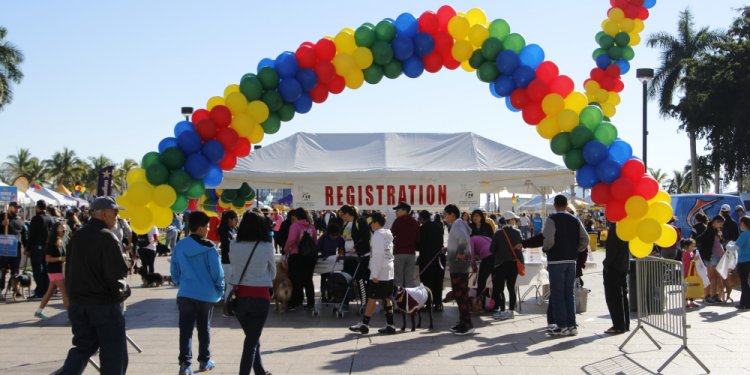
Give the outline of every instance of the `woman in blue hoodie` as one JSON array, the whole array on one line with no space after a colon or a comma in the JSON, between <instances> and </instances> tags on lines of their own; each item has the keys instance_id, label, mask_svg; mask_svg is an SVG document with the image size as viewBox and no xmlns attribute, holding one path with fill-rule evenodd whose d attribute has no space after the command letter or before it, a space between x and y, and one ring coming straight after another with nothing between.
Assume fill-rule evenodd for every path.
<instances>
[{"instance_id":1,"label":"woman in blue hoodie","mask_svg":"<svg viewBox=\"0 0 750 375\"><path fill-rule=\"evenodd\" d=\"M178 359L180 366L179 374L192 374L191 364L192 354L192 336L193 328L197 326L199 342L199 371L208 371L215 367L214 362L210 360L211 355L209 347L210 341L210 321L214 305L221 300L224 292L224 275L221 265L219 253L213 244L206 240L209 228L210 218L203 212L191 212L188 218L189 236L178 242L173 252L171 260L171 271L173 282L179 289L177 295L180 334L179 343L180 351Z\"/></svg>"},{"instance_id":2,"label":"woman in blue hoodie","mask_svg":"<svg viewBox=\"0 0 750 375\"><path fill-rule=\"evenodd\" d=\"M740 217L740 227L741 233L737 241L737 244L739 248L738 255L738 263L736 267L741 283L742 292L740 302L737 308L741 310L746 310L750 309L750 280L747 279L750 275L750 217L746 216Z\"/></svg>"}]
</instances>

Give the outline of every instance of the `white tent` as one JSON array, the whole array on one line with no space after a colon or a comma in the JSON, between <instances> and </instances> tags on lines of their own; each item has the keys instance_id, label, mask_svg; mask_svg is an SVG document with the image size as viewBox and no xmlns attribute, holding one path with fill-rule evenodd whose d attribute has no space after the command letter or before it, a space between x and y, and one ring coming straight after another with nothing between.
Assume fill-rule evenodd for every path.
<instances>
[{"instance_id":1,"label":"white tent","mask_svg":"<svg viewBox=\"0 0 750 375\"><path fill-rule=\"evenodd\" d=\"M528 201L520 205L516 210L523 211L534 211L543 209L541 203L543 199L542 195L537 195ZM593 205L589 200L578 197L572 199L570 193L566 192L559 193L565 195L568 199L570 204L571 202L575 207L582 206L587 207ZM554 197L548 197L546 201L546 207L549 211L554 209Z\"/></svg>"},{"instance_id":2,"label":"white tent","mask_svg":"<svg viewBox=\"0 0 750 375\"><path fill-rule=\"evenodd\" d=\"M57 205L59 204L57 200L48 196L42 194L37 190L31 188L27 190L26 194L30 200L31 199L34 202L41 200L45 201L47 204L52 205Z\"/></svg>"},{"instance_id":3,"label":"white tent","mask_svg":"<svg viewBox=\"0 0 750 375\"><path fill-rule=\"evenodd\" d=\"M74 207L78 206L78 202L70 197L67 197L46 187L42 187L42 188L35 191L42 195L43 195L55 201L54 205L61 206L70 206Z\"/></svg>"}]
</instances>

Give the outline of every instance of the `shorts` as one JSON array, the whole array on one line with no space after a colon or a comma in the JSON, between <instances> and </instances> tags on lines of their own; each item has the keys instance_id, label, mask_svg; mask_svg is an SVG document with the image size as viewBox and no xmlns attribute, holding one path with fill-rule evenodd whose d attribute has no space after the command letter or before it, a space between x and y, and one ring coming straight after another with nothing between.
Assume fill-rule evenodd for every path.
<instances>
[{"instance_id":1,"label":"shorts","mask_svg":"<svg viewBox=\"0 0 750 375\"><path fill-rule=\"evenodd\" d=\"M394 288L394 280L381 280L375 284L372 280L368 280L367 297L375 300L388 298L393 296Z\"/></svg>"},{"instance_id":2,"label":"shorts","mask_svg":"<svg viewBox=\"0 0 750 375\"><path fill-rule=\"evenodd\" d=\"M50 281L62 281L64 280L64 276L63 273L49 273L48 276Z\"/></svg>"},{"instance_id":3,"label":"shorts","mask_svg":"<svg viewBox=\"0 0 750 375\"><path fill-rule=\"evenodd\" d=\"M718 256L712 255L709 262L709 266L714 267L718 266L719 262L722 257L720 256Z\"/></svg>"}]
</instances>

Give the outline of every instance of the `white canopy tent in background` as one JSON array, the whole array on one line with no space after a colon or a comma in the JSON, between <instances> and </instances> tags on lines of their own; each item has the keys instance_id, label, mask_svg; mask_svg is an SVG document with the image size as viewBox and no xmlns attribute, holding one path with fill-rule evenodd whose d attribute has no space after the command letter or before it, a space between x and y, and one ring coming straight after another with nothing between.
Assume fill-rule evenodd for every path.
<instances>
[{"instance_id":1,"label":"white canopy tent in background","mask_svg":"<svg viewBox=\"0 0 750 375\"><path fill-rule=\"evenodd\" d=\"M243 181L255 188L295 188L294 205L298 206L305 197L299 196L300 186L317 188L324 185L349 184L344 188L356 185L370 188L390 184L403 189L404 184L424 185L428 188L434 184L445 184L450 191L451 186L463 186L459 191L478 202L479 192L496 192L504 189L514 193L533 194L564 190L575 183L573 172L563 167L472 133L373 133L337 134L298 133L255 151L239 161L234 169L225 173L221 188L238 188ZM333 204L321 202L307 208L320 209L337 205L340 201L335 198ZM363 191L355 191L361 200ZM410 194L414 202L415 189Z\"/></svg>"},{"instance_id":2,"label":"white canopy tent in background","mask_svg":"<svg viewBox=\"0 0 750 375\"><path fill-rule=\"evenodd\" d=\"M65 196L46 187L43 187L38 190L34 191L38 193L51 199L55 202L54 205L59 206L68 206L77 207L78 203L75 199Z\"/></svg>"},{"instance_id":3,"label":"white canopy tent in background","mask_svg":"<svg viewBox=\"0 0 750 375\"><path fill-rule=\"evenodd\" d=\"M537 195L533 197L533 198L517 207L517 211L535 211L542 210L542 204L543 196L541 195ZM565 195L568 199L570 203L577 207L583 206L586 207L592 206L592 203L588 200L578 197L572 198L570 193L566 192L559 193ZM553 210L554 204L554 197L550 197L546 199L546 206L547 210Z\"/></svg>"}]
</instances>

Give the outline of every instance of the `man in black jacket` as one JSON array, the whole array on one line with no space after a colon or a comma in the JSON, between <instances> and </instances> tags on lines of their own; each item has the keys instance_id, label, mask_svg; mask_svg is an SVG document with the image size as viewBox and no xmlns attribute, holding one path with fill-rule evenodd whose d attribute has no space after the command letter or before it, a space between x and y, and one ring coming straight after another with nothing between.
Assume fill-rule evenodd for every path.
<instances>
[{"instance_id":1,"label":"man in black jacket","mask_svg":"<svg viewBox=\"0 0 750 375\"><path fill-rule=\"evenodd\" d=\"M723 241L736 241L739 237L739 228L737 223L731 216L730 212L731 208L728 204L721 205L720 214L724 219L724 223L722 227L722 231Z\"/></svg>"},{"instance_id":2,"label":"man in black jacket","mask_svg":"<svg viewBox=\"0 0 750 375\"><path fill-rule=\"evenodd\" d=\"M93 216L86 225L74 234L67 257L65 285L70 302L68 313L72 326L74 347L69 350L62 374L81 374L89 358L99 350L100 354L101 374L125 374L128 362L126 343L125 324L121 303L131 294L126 279L128 269L117 239L111 230L115 225L120 208L111 197L102 197L93 201L90 207Z\"/></svg>"},{"instance_id":3,"label":"man in black jacket","mask_svg":"<svg viewBox=\"0 0 750 375\"><path fill-rule=\"evenodd\" d=\"M17 252L15 257L0 257L0 270L9 267L11 279L19 274L19 266L21 257L22 245L26 247L27 233L23 220L17 214L20 207L17 202L11 202L8 207L8 211L4 215L0 215L3 219L0 223L0 234L6 234L12 236L16 236L18 240ZM5 290L5 274L0 281L0 291ZM13 293L19 293L19 290L14 290Z\"/></svg>"},{"instance_id":4,"label":"man in black jacket","mask_svg":"<svg viewBox=\"0 0 750 375\"><path fill-rule=\"evenodd\" d=\"M629 267L630 254L628 244L617 236L615 223L610 223L606 245L606 254L603 263L603 280L605 292L605 298L613 326L604 332L607 334L619 334L629 330L630 325L628 295L627 279L627 275Z\"/></svg>"},{"instance_id":5,"label":"man in black jacket","mask_svg":"<svg viewBox=\"0 0 750 375\"><path fill-rule=\"evenodd\" d=\"M45 201L40 200L36 202L36 215L32 218L29 228L29 246L26 250L26 255L30 259L32 266L33 276L36 286L33 294L31 298L42 298L48 289L49 281L46 268L45 255L45 249L49 232L54 224L54 219L47 214L47 205Z\"/></svg>"},{"instance_id":6,"label":"man in black jacket","mask_svg":"<svg viewBox=\"0 0 750 375\"><path fill-rule=\"evenodd\" d=\"M418 246L419 254L418 261L420 273L420 281L429 288L433 295L433 302L434 308L438 311L442 311L443 285L445 274L446 255L443 251L444 243L444 229L441 223L433 221L429 212L424 210L419 212L419 221L421 225L418 232L419 238Z\"/></svg>"}]
</instances>

